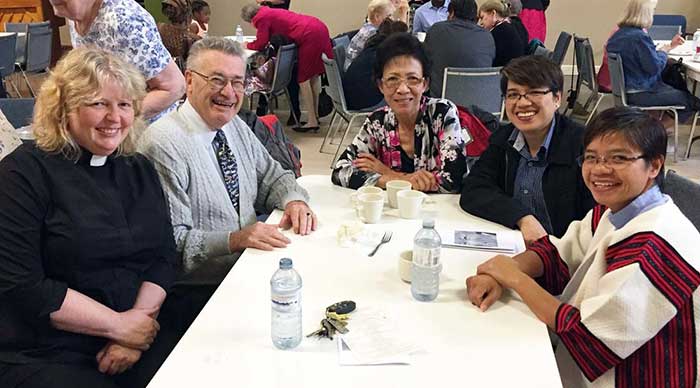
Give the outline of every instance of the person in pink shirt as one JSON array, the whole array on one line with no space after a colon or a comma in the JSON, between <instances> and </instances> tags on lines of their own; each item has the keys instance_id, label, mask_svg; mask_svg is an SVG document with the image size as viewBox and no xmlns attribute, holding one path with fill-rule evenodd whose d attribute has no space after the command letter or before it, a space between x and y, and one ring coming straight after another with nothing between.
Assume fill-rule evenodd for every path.
<instances>
[{"instance_id":1,"label":"person in pink shirt","mask_svg":"<svg viewBox=\"0 0 700 388\"><path fill-rule=\"evenodd\" d=\"M255 41L248 43L247 48L253 50L261 50L267 45L272 35L283 35L293 41L297 46L298 71L297 78L300 88L302 99L308 112L307 125L295 129L302 131L318 130L319 124L317 115L318 98L320 90L320 75L325 72L320 54L325 53L328 58L333 58L330 35L327 26L318 18L281 9L275 9L255 4L248 4L241 9L241 18L245 21L250 22L257 30Z\"/></svg>"}]
</instances>

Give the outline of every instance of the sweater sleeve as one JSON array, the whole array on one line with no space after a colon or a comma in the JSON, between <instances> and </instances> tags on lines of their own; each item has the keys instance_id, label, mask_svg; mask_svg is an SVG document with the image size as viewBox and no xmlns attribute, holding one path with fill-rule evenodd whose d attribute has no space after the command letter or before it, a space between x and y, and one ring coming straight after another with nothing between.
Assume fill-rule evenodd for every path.
<instances>
[{"instance_id":1,"label":"sweater sleeve","mask_svg":"<svg viewBox=\"0 0 700 388\"><path fill-rule=\"evenodd\" d=\"M256 37L255 41L247 43L247 48L251 50L259 51L263 49L268 43L270 38L270 34L271 22L270 18L263 15L258 14L254 19L253 23L256 28ZM259 12L263 11L262 8Z\"/></svg>"},{"instance_id":2,"label":"sweater sleeve","mask_svg":"<svg viewBox=\"0 0 700 388\"><path fill-rule=\"evenodd\" d=\"M556 314L556 332L585 376L592 381L624 360L631 367L636 364L653 368L657 365L663 368L664 361L651 361L660 356L660 348L677 357L685 357L694 352L695 335L693 325L694 317L691 298L700 283L700 274L687 262L664 240L654 233L639 233L608 247L606 254L607 269L605 273L598 281L592 292L584 296L579 309L563 303Z\"/></svg>"},{"instance_id":3,"label":"sweater sleeve","mask_svg":"<svg viewBox=\"0 0 700 388\"><path fill-rule=\"evenodd\" d=\"M196 270L210 258L226 255L230 254L228 231L207 231L194 228L190 199L187 190L189 183L189 174L185 161L187 156L180 153L165 140L156 141L154 136L147 138L148 132L139 145L139 151L145 154L150 159L159 175L170 213L177 252L182 254L182 269L186 273Z\"/></svg>"}]
</instances>

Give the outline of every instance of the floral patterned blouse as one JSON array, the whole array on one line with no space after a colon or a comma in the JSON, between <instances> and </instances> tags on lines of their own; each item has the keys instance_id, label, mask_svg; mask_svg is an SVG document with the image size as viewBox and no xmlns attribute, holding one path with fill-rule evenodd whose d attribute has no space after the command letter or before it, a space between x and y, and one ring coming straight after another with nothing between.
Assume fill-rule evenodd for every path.
<instances>
[{"instance_id":1,"label":"floral patterned blouse","mask_svg":"<svg viewBox=\"0 0 700 388\"><path fill-rule=\"evenodd\" d=\"M402 155L407 156L400 145L397 117L389 107L380 108L371 114L366 120L357 136L341 155L334 168L331 178L334 184L355 189L364 186L374 185L381 175L374 172L364 172L354 166L354 162L359 153L370 153L394 171L408 172L426 170L432 173L436 179L439 193L458 193L461 189L462 179L468 172L466 160L466 145L472 140L467 128L461 127L456 106L448 100L434 98L422 97L421 104L415 127L415 150L412 158L413 166L407 166L402 163Z\"/></svg>"},{"instance_id":2,"label":"floral patterned blouse","mask_svg":"<svg viewBox=\"0 0 700 388\"><path fill-rule=\"evenodd\" d=\"M166 68L171 59L170 53L163 44L155 22L152 16L134 0L103 0L102 4L94 21L85 35L79 35L72 20L68 20L70 34L73 47L92 45L116 54L133 64L142 74L146 80L153 78ZM154 121L175 108L177 104L174 104L148 121Z\"/></svg>"}]
</instances>

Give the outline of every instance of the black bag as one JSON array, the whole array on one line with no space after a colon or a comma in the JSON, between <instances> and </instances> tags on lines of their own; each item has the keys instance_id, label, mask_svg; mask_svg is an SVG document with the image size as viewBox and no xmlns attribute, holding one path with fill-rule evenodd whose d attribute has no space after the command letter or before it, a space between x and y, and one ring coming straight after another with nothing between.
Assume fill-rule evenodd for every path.
<instances>
[{"instance_id":1,"label":"black bag","mask_svg":"<svg viewBox=\"0 0 700 388\"><path fill-rule=\"evenodd\" d=\"M676 89L690 93L687 86L686 69L683 63L683 58L680 58L678 61L670 59L662 72L662 78L663 82L671 86Z\"/></svg>"},{"instance_id":2,"label":"black bag","mask_svg":"<svg viewBox=\"0 0 700 388\"><path fill-rule=\"evenodd\" d=\"M318 114L319 118L327 116L333 111L333 102L330 96L326 92L324 86L321 90L318 101Z\"/></svg>"}]
</instances>

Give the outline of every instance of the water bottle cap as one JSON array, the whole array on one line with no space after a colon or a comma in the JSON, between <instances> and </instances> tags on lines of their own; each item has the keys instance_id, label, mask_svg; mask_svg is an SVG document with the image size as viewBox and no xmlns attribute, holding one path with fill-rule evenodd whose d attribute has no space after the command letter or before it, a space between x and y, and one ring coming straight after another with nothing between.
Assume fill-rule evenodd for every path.
<instances>
[{"instance_id":1,"label":"water bottle cap","mask_svg":"<svg viewBox=\"0 0 700 388\"><path fill-rule=\"evenodd\" d=\"M288 258L281 258L279 262L279 268L282 269L288 269L292 268L293 264L292 259Z\"/></svg>"},{"instance_id":2,"label":"water bottle cap","mask_svg":"<svg viewBox=\"0 0 700 388\"><path fill-rule=\"evenodd\" d=\"M424 219L422 224L423 228L434 228L435 224L435 223L434 219Z\"/></svg>"}]
</instances>

